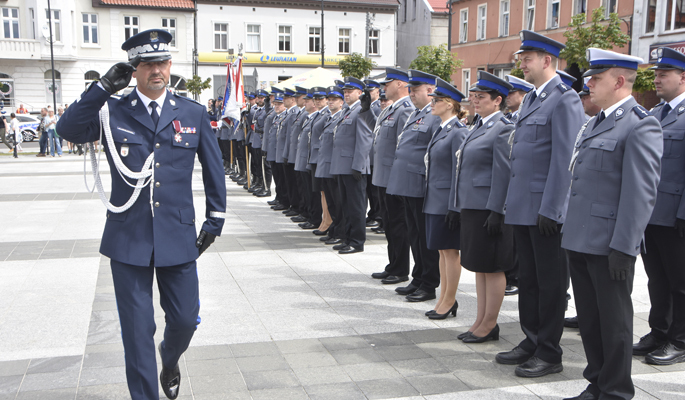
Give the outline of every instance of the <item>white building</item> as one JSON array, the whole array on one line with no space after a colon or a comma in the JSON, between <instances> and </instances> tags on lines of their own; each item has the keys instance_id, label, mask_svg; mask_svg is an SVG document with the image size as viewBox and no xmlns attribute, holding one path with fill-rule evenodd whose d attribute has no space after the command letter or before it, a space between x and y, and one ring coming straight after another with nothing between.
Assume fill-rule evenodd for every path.
<instances>
[{"instance_id":1,"label":"white building","mask_svg":"<svg viewBox=\"0 0 685 400\"><path fill-rule=\"evenodd\" d=\"M630 54L641 57L648 63L656 62L656 47L670 47L685 54L685 9L681 2L658 0L635 0L632 22L632 42Z\"/></svg>"},{"instance_id":2,"label":"white building","mask_svg":"<svg viewBox=\"0 0 685 400\"><path fill-rule=\"evenodd\" d=\"M53 49L56 84L56 101L58 105L74 101L91 81L106 73L114 63L127 60L126 54L121 48L121 44L130 36L140 31L155 28L168 29L174 37L172 45L173 68L170 84L181 92L185 90L185 79L192 77L194 38L194 0L51 0ZM0 89L4 95L3 103L14 108L23 103L31 112L53 103L47 0L7 0L0 2L2 21L2 32L0 36ZM141 6L129 4L146 4Z\"/></svg>"},{"instance_id":3,"label":"white building","mask_svg":"<svg viewBox=\"0 0 685 400\"><path fill-rule=\"evenodd\" d=\"M353 52L360 53L374 60L377 65L371 75L375 75L396 64L396 24L395 13L398 6L397 0L325 0L323 39L321 27L321 0L284 1L280 0L233 0L229 1L197 0L197 11L198 74L203 79L212 78L212 90L203 91L200 101L204 105L209 98L216 98L224 93L226 77L226 63L235 59L242 47L246 91L266 87L317 67L321 66L321 43L325 44L325 67L335 68L339 60ZM367 23L369 27L368 49L366 31Z\"/></svg>"}]
</instances>

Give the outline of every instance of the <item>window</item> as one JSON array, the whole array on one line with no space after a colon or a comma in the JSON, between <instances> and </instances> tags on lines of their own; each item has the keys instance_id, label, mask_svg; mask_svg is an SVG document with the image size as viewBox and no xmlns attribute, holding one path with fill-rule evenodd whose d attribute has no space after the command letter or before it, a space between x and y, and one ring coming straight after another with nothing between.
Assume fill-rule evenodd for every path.
<instances>
[{"instance_id":1,"label":"window","mask_svg":"<svg viewBox=\"0 0 685 400\"><path fill-rule=\"evenodd\" d=\"M98 72L94 71L90 71L86 72L84 76L86 90L89 86L89 85L100 80L100 75Z\"/></svg>"},{"instance_id":2,"label":"window","mask_svg":"<svg viewBox=\"0 0 685 400\"><path fill-rule=\"evenodd\" d=\"M261 25L247 25L247 39L246 52L259 52L261 49L260 33L261 29Z\"/></svg>"},{"instance_id":3,"label":"window","mask_svg":"<svg viewBox=\"0 0 685 400\"><path fill-rule=\"evenodd\" d=\"M172 38L170 45L171 48L176 48L176 26L177 28L176 19L174 18L162 18L162 29L165 30L171 34Z\"/></svg>"},{"instance_id":4,"label":"window","mask_svg":"<svg viewBox=\"0 0 685 400\"><path fill-rule=\"evenodd\" d=\"M466 43L468 39L468 9L462 9L460 12L460 31L459 42L462 43Z\"/></svg>"},{"instance_id":5,"label":"window","mask_svg":"<svg viewBox=\"0 0 685 400\"><path fill-rule=\"evenodd\" d=\"M184 97L188 97L188 94L186 84L186 80L180 76L171 74L170 77L170 81L169 88L173 93Z\"/></svg>"},{"instance_id":6,"label":"window","mask_svg":"<svg viewBox=\"0 0 685 400\"><path fill-rule=\"evenodd\" d=\"M666 15L664 31L670 31L685 28L685 5L684 0L667 0Z\"/></svg>"},{"instance_id":7,"label":"window","mask_svg":"<svg viewBox=\"0 0 685 400\"><path fill-rule=\"evenodd\" d=\"M321 51L321 27L309 27L308 47L308 51L316 53Z\"/></svg>"},{"instance_id":8,"label":"window","mask_svg":"<svg viewBox=\"0 0 685 400\"><path fill-rule=\"evenodd\" d=\"M656 15L657 0L647 0L646 5L647 9L645 13L646 17L645 18L645 33L653 33L655 29Z\"/></svg>"},{"instance_id":9,"label":"window","mask_svg":"<svg viewBox=\"0 0 685 400\"><path fill-rule=\"evenodd\" d=\"M525 0L526 2L526 8L525 29L530 30L534 30L535 10L535 0Z\"/></svg>"},{"instance_id":10,"label":"window","mask_svg":"<svg viewBox=\"0 0 685 400\"><path fill-rule=\"evenodd\" d=\"M609 18L610 14L610 13L614 13L617 12L617 0L602 0L602 6L604 7L605 17L605 18ZM677 1L680 3L678 8L680 8L685 14L685 9L682 0Z\"/></svg>"},{"instance_id":11,"label":"window","mask_svg":"<svg viewBox=\"0 0 685 400\"><path fill-rule=\"evenodd\" d=\"M85 13L82 14L83 30L83 44L99 44L98 31L98 27L97 14L90 14Z\"/></svg>"},{"instance_id":12,"label":"window","mask_svg":"<svg viewBox=\"0 0 685 400\"><path fill-rule=\"evenodd\" d=\"M34 10L33 8L29 8L30 20L30 25L29 38L34 39L36 39L35 33L36 34L35 14Z\"/></svg>"},{"instance_id":13,"label":"window","mask_svg":"<svg viewBox=\"0 0 685 400\"><path fill-rule=\"evenodd\" d=\"M19 18L18 16L19 12L18 8L9 8L3 7L2 10L3 30L4 38L9 39L16 39L20 38L19 29Z\"/></svg>"},{"instance_id":14,"label":"window","mask_svg":"<svg viewBox=\"0 0 685 400\"><path fill-rule=\"evenodd\" d=\"M494 69L493 74L501 79L505 79L505 76L510 74L511 72L511 68L496 68L498 69Z\"/></svg>"},{"instance_id":15,"label":"window","mask_svg":"<svg viewBox=\"0 0 685 400\"><path fill-rule=\"evenodd\" d=\"M463 85L462 87L464 92L468 97L470 86L471 86L470 75L470 69L463 69L462 71L463 81Z\"/></svg>"},{"instance_id":16,"label":"window","mask_svg":"<svg viewBox=\"0 0 685 400\"><path fill-rule=\"evenodd\" d=\"M379 39L380 37L380 30L376 29L370 29L369 32L368 55L380 55Z\"/></svg>"},{"instance_id":17,"label":"window","mask_svg":"<svg viewBox=\"0 0 685 400\"><path fill-rule=\"evenodd\" d=\"M581 14L583 13L587 14L587 0L574 0L573 16L574 15Z\"/></svg>"},{"instance_id":18,"label":"window","mask_svg":"<svg viewBox=\"0 0 685 400\"><path fill-rule=\"evenodd\" d=\"M505 37L509 35L510 8L510 4L509 0L502 0L500 3L500 36Z\"/></svg>"},{"instance_id":19,"label":"window","mask_svg":"<svg viewBox=\"0 0 685 400\"><path fill-rule=\"evenodd\" d=\"M279 28L279 37L278 35L279 46L278 50L284 52L291 52L291 32L292 26L286 26L280 25Z\"/></svg>"},{"instance_id":20,"label":"window","mask_svg":"<svg viewBox=\"0 0 685 400\"><path fill-rule=\"evenodd\" d=\"M412 0L413 5L412 10L413 8L412 20L416 20L417 14L417 2L416 0Z\"/></svg>"},{"instance_id":21,"label":"window","mask_svg":"<svg viewBox=\"0 0 685 400\"><path fill-rule=\"evenodd\" d=\"M60 18L61 14L60 10L56 10L52 9L52 33L54 42L61 42L61 25ZM46 19L50 17L47 8L46 10Z\"/></svg>"},{"instance_id":22,"label":"window","mask_svg":"<svg viewBox=\"0 0 685 400\"><path fill-rule=\"evenodd\" d=\"M228 31L227 33L228 23L214 23L214 50L224 50L224 51L228 49L227 40L228 42Z\"/></svg>"},{"instance_id":23,"label":"window","mask_svg":"<svg viewBox=\"0 0 685 400\"><path fill-rule=\"evenodd\" d=\"M0 73L0 93L2 93L2 96L0 96L0 105L8 107L12 107L14 103L14 79L9 74Z\"/></svg>"},{"instance_id":24,"label":"window","mask_svg":"<svg viewBox=\"0 0 685 400\"><path fill-rule=\"evenodd\" d=\"M135 16L124 16L124 28L125 40L128 40L132 36L139 32L139 17Z\"/></svg>"},{"instance_id":25,"label":"window","mask_svg":"<svg viewBox=\"0 0 685 400\"><path fill-rule=\"evenodd\" d=\"M484 4L479 6L478 7L477 32L476 40L484 40L486 37L486 30L487 6L488 5Z\"/></svg>"},{"instance_id":26,"label":"window","mask_svg":"<svg viewBox=\"0 0 685 400\"><path fill-rule=\"evenodd\" d=\"M559 26L559 18L560 4L560 0L551 0L549 14L548 26L552 29L560 27Z\"/></svg>"},{"instance_id":27,"label":"window","mask_svg":"<svg viewBox=\"0 0 685 400\"><path fill-rule=\"evenodd\" d=\"M408 1L410 0L404 0L403 5L403 21L401 22L405 22L407 21L408 13Z\"/></svg>"},{"instance_id":28,"label":"window","mask_svg":"<svg viewBox=\"0 0 685 400\"><path fill-rule=\"evenodd\" d=\"M44 74L44 78L46 93L46 104L53 104L53 93L54 91L55 99L56 103L62 103L61 82L61 75L59 71L55 71L54 77L55 81L54 87L53 85L52 76L52 70L47 70Z\"/></svg>"},{"instance_id":29,"label":"window","mask_svg":"<svg viewBox=\"0 0 685 400\"><path fill-rule=\"evenodd\" d=\"M350 28L340 28L338 36L338 54L350 54Z\"/></svg>"}]
</instances>

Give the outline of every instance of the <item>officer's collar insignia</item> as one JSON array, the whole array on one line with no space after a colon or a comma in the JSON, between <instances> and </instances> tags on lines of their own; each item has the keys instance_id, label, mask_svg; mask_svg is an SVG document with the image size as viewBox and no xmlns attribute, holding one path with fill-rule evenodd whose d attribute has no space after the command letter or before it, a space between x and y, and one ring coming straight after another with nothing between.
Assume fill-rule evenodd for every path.
<instances>
[{"instance_id":1,"label":"officer's collar insignia","mask_svg":"<svg viewBox=\"0 0 685 400\"><path fill-rule=\"evenodd\" d=\"M489 121L487 125L488 128L492 127L494 123L493 121Z\"/></svg>"},{"instance_id":2,"label":"officer's collar insignia","mask_svg":"<svg viewBox=\"0 0 685 400\"><path fill-rule=\"evenodd\" d=\"M174 137L174 140L178 143L180 143L182 141L182 137L180 133L176 133Z\"/></svg>"},{"instance_id":3,"label":"officer's collar insignia","mask_svg":"<svg viewBox=\"0 0 685 400\"><path fill-rule=\"evenodd\" d=\"M150 33L150 40L153 41L158 41L158 32L154 31Z\"/></svg>"},{"instance_id":4,"label":"officer's collar insignia","mask_svg":"<svg viewBox=\"0 0 685 400\"><path fill-rule=\"evenodd\" d=\"M169 101L172 106L175 106L176 104L175 100L171 99Z\"/></svg>"},{"instance_id":5,"label":"officer's collar insignia","mask_svg":"<svg viewBox=\"0 0 685 400\"><path fill-rule=\"evenodd\" d=\"M545 99L547 96L547 92L542 92L544 93L541 93L540 97L541 99Z\"/></svg>"},{"instance_id":6,"label":"officer's collar insignia","mask_svg":"<svg viewBox=\"0 0 685 400\"><path fill-rule=\"evenodd\" d=\"M685 111L685 106L681 106L678 108L678 112L679 114Z\"/></svg>"},{"instance_id":7,"label":"officer's collar insignia","mask_svg":"<svg viewBox=\"0 0 685 400\"><path fill-rule=\"evenodd\" d=\"M451 129L452 125L448 125L447 124L446 129Z\"/></svg>"},{"instance_id":8,"label":"officer's collar insignia","mask_svg":"<svg viewBox=\"0 0 685 400\"><path fill-rule=\"evenodd\" d=\"M616 111L616 116L620 116L623 115L624 111L622 108L618 108Z\"/></svg>"},{"instance_id":9,"label":"officer's collar insignia","mask_svg":"<svg viewBox=\"0 0 685 400\"><path fill-rule=\"evenodd\" d=\"M131 102L131 106L134 106L135 107L137 103L137 99L133 99Z\"/></svg>"}]
</instances>

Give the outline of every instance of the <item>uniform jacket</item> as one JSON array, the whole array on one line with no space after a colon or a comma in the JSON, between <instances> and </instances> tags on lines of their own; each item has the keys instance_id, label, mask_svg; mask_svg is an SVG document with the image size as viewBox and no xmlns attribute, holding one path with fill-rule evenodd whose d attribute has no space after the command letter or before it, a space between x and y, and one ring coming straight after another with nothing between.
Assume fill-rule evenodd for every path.
<instances>
[{"instance_id":1,"label":"uniform jacket","mask_svg":"<svg viewBox=\"0 0 685 400\"><path fill-rule=\"evenodd\" d=\"M277 138L277 144L276 149L275 162L279 163L283 163L284 156L284 152L286 148L286 141L288 137L295 120L299 112L299 108L296 106L294 106L286 110L286 115L284 119L281 123L281 129L278 130L276 138Z\"/></svg>"},{"instance_id":2,"label":"uniform jacket","mask_svg":"<svg viewBox=\"0 0 685 400\"><path fill-rule=\"evenodd\" d=\"M508 141L515 125L503 116L501 112L497 112L483 125L470 131L460 148L460 160L458 172L451 194L450 210L459 211L463 209L486 210L494 211L500 214L505 214L504 207L509 182L510 168L509 152L510 148Z\"/></svg>"},{"instance_id":3,"label":"uniform jacket","mask_svg":"<svg viewBox=\"0 0 685 400\"><path fill-rule=\"evenodd\" d=\"M359 101L350 107L343 115L341 120L334 132L333 152L329 171L331 175L351 175L353 170L366 174L370 173L369 154L372 144L371 129L364 118L360 116L361 107ZM372 112L367 109L366 113Z\"/></svg>"},{"instance_id":4,"label":"uniform jacket","mask_svg":"<svg viewBox=\"0 0 685 400\"><path fill-rule=\"evenodd\" d=\"M250 111L247 116L245 120L246 125L248 133L248 135L246 138L246 143L252 145L254 141L254 136L256 136L254 132L254 117L259 107L255 104L250 107Z\"/></svg>"},{"instance_id":5,"label":"uniform jacket","mask_svg":"<svg viewBox=\"0 0 685 400\"><path fill-rule=\"evenodd\" d=\"M661 167L661 178L659 183L656 203L649 224L667 226L671 227L675 226L676 218L685 220L685 202L682 197L685 189L685 101L683 101L664 118L661 122L663 133L663 155ZM659 119L661 115L662 108L666 103L660 103L652 110L652 114Z\"/></svg>"},{"instance_id":6,"label":"uniform jacket","mask_svg":"<svg viewBox=\"0 0 685 400\"><path fill-rule=\"evenodd\" d=\"M271 139L271 128L273 124L273 120L275 116L275 111L273 107L264 112L267 114L264 117L264 122L263 129L264 129L262 137L262 151L269 151L270 143L275 143L275 139ZM275 153L275 145L273 150Z\"/></svg>"},{"instance_id":7,"label":"uniform jacket","mask_svg":"<svg viewBox=\"0 0 685 400\"><path fill-rule=\"evenodd\" d=\"M379 116L382 110L381 111L380 99L377 99L371 103L371 110L374 116Z\"/></svg>"},{"instance_id":8,"label":"uniform jacket","mask_svg":"<svg viewBox=\"0 0 685 400\"><path fill-rule=\"evenodd\" d=\"M573 179L570 189L571 194L568 209L568 217L563 227L562 248L578 252L599 255L608 255L612 249L634 256L640 252L643 235L656 201L663 145L661 126L656 118L652 116L631 97L593 129L597 117L591 118L576 142L575 149L578 153L572 168Z\"/></svg>"},{"instance_id":9,"label":"uniform jacket","mask_svg":"<svg viewBox=\"0 0 685 400\"><path fill-rule=\"evenodd\" d=\"M321 137L323 132L324 126L328 118L327 117L331 115L328 105L319 111L319 117L313 123L310 137L309 164L317 164L319 157L319 151L321 144Z\"/></svg>"},{"instance_id":10,"label":"uniform jacket","mask_svg":"<svg viewBox=\"0 0 685 400\"><path fill-rule=\"evenodd\" d=\"M269 161L275 162L277 157L277 151L278 137L279 131L283 130L283 122L287 116L287 109L280 114L276 114L274 110L274 112L271 120L269 132L269 138L267 152L267 156L266 160ZM267 125L269 121L267 118Z\"/></svg>"},{"instance_id":11,"label":"uniform jacket","mask_svg":"<svg viewBox=\"0 0 685 400\"><path fill-rule=\"evenodd\" d=\"M318 110L311 114L308 114L304 121L303 121L301 134L299 135L297 145L295 160L295 171L305 172L310 169L308 160L309 160L311 133L312 126L318 120L320 113Z\"/></svg>"},{"instance_id":12,"label":"uniform jacket","mask_svg":"<svg viewBox=\"0 0 685 400\"><path fill-rule=\"evenodd\" d=\"M64 112L57 125L60 136L73 143L96 142L100 136L99 111L104 104L108 104L114 149L103 139L110 166L112 183L110 203L119 207L129 200L133 190L116 171L110 152L121 154L122 162L134 172L141 170L147 157L154 152L154 218L151 210L149 186L145 187L131 208L121 213L107 212L107 218L99 252L111 259L130 265L163 267L182 264L198 259L192 187L193 170L196 154L201 164L206 200L206 213L202 229L217 236L221 234L226 206L226 188L221 156L208 116L203 106L189 99L167 92L156 130L150 115L135 90L126 96L115 98L97 85L92 85ZM180 126L194 130L177 134L171 121L180 121Z\"/></svg>"},{"instance_id":13,"label":"uniform jacket","mask_svg":"<svg viewBox=\"0 0 685 400\"><path fill-rule=\"evenodd\" d=\"M424 157L433 134L441 122L439 117L431 115L431 107L429 104L424 110L412 113L399 136L395 155L386 190L388 194L410 197L421 198L425 197L425 168Z\"/></svg>"},{"instance_id":14,"label":"uniform jacket","mask_svg":"<svg viewBox=\"0 0 685 400\"><path fill-rule=\"evenodd\" d=\"M254 131L251 142L253 148L261 149L262 145L264 129L264 124L267 113L264 107L257 107L254 113L252 120L252 124L254 127Z\"/></svg>"},{"instance_id":15,"label":"uniform jacket","mask_svg":"<svg viewBox=\"0 0 685 400\"><path fill-rule=\"evenodd\" d=\"M341 121L345 111L341 109L336 116L328 115L325 119L324 128L321 136L319 154L315 176L318 178L334 178L330 173L331 160L333 156L334 140L334 131L340 121Z\"/></svg>"},{"instance_id":16,"label":"uniform jacket","mask_svg":"<svg viewBox=\"0 0 685 400\"><path fill-rule=\"evenodd\" d=\"M469 130L455 118L442 129L434 134L428 146L425 158L426 170L426 188L423 212L427 214L443 215L447 214L451 189L454 181L457 161L456 154Z\"/></svg>"},{"instance_id":17,"label":"uniform jacket","mask_svg":"<svg viewBox=\"0 0 685 400\"><path fill-rule=\"evenodd\" d=\"M295 164L297 156L297 148L299 136L301 135L304 123L307 119L308 114L303 107L297 114L297 116L289 128L289 131L284 150L284 158L288 160L288 164Z\"/></svg>"},{"instance_id":18,"label":"uniform jacket","mask_svg":"<svg viewBox=\"0 0 685 400\"><path fill-rule=\"evenodd\" d=\"M372 184L381 187L387 187L392 166L394 161L397 144L397 139L403 128L407 120L415 109L408 96L389 106L388 112L382 115L377 119L374 131L374 142L372 151L374 155L375 162L372 179Z\"/></svg>"},{"instance_id":19,"label":"uniform jacket","mask_svg":"<svg viewBox=\"0 0 685 400\"><path fill-rule=\"evenodd\" d=\"M584 113L579 97L575 91L561 81L557 74L531 104L528 99L533 91L529 92L523 99L513 141L511 155L511 174L507 196L505 224L535 226L539 214L556 221L560 224L564 223L568 201L568 183L571 177L568 169L575 137L584 122Z\"/></svg>"}]
</instances>

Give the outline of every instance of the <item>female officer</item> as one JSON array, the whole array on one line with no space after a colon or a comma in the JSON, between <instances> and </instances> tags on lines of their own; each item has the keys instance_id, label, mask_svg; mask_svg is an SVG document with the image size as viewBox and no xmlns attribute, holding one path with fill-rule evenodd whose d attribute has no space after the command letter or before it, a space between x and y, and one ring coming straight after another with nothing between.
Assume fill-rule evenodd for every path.
<instances>
[{"instance_id":1,"label":"female officer","mask_svg":"<svg viewBox=\"0 0 685 400\"><path fill-rule=\"evenodd\" d=\"M444 319L450 314L456 316L458 304L455 298L460 278L461 268L459 255L460 241L458 220L447 218L450 193L454 191L453 185L457 159L455 155L468 131L468 130L459 120L464 117L465 111L461 109L460 103L464 96L458 89L437 77L435 91L428 96L432 96L432 114L440 117L442 121L438 129L434 132L425 156L426 168L426 192L423 211L425 215L427 248L431 250L438 250L439 254L440 286L441 284L440 297L434 309L425 314L431 319Z\"/></svg>"},{"instance_id":2,"label":"female officer","mask_svg":"<svg viewBox=\"0 0 685 400\"><path fill-rule=\"evenodd\" d=\"M506 283L505 272L513 267L513 232L511 227L504 224L504 208L510 168L508 139L514 128L514 124L504 117L501 111L505 106L505 99L513 86L506 81L484 71L479 71L478 82L472 90L474 107L481 119L462 143L458 157L456 188L456 211L460 212L462 247L462 263L465 268L476 273L477 305L477 319L467 332L458 337L468 343L478 343L499 339L499 328L497 319L504 295Z\"/></svg>"}]
</instances>

